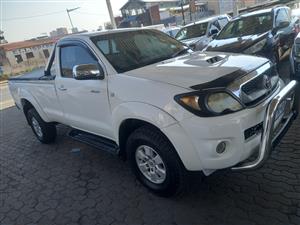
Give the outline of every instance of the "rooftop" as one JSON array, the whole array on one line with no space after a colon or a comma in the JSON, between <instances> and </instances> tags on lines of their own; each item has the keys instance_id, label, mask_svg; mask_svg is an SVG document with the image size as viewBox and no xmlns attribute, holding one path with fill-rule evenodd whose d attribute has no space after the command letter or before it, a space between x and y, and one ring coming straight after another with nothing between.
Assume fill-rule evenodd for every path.
<instances>
[{"instance_id":1,"label":"rooftop","mask_svg":"<svg viewBox=\"0 0 300 225\"><path fill-rule=\"evenodd\" d=\"M35 40L29 40L17 42L15 42L3 44L0 45L0 48L2 48L6 51L12 51L18 49L29 48L42 45L48 44L52 44L57 42L60 37L56 37L54 38L41 39Z\"/></svg>"}]
</instances>

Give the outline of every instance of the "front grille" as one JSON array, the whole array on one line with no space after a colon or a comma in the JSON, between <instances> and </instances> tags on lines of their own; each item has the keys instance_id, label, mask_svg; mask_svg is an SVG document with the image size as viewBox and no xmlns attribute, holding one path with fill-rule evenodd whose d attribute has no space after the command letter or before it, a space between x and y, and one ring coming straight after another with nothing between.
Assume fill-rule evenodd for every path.
<instances>
[{"instance_id":1,"label":"front grille","mask_svg":"<svg viewBox=\"0 0 300 225\"><path fill-rule=\"evenodd\" d=\"M279 79L279 78L276 67L274 66L273 66L259 74L258 74L254 77L248 81L241 85L240 96L242 102L247 106L251 106L255 105L259 103L269 96L276 89Z\"/></svg>"}]
</instances>

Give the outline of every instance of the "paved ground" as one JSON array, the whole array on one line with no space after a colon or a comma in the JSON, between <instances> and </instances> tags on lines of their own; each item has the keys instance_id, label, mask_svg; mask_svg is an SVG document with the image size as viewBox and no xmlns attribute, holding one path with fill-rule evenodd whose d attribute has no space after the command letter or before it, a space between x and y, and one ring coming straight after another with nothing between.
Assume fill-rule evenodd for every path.
<instances>
[{"instance_id":1,"label":"paved ground","mask_svg":"<svg viewBox=\"0 0 300 225\"><path fill-rule=\"evenodd\" d=\"M9 92L8 86L7 83L3 83L1 84L0 85L0 110L5 109L5 108L13 106L14 104L13 100Z\"/></svg>"},{"instance_id":2,"label":"paved ground","mask_svg":"<svg viewBox=\"0 0 300 225\"><path fill-rule=\"evenodd\" d=\"M171 199L158 198L150 193L136 181L126 163L104 152L97 151L83 144L71 140L67 135L68 128L59 125L58 139L55 144L49 146L40 144L33 135L22 114L14 107L0 111L0 225L19 225L36 224L40 225L71 224L106 224L139 225L144 224L181 225L210 225L285 224L300 224L300 118L296 121L284 139L274 152L264 167L254 172L242 172L220 171L215 173L201 182L198 175L194 175L190 180L191 184L190 191L183 196ZM283 74L288 71L283 70Z\"/></svg>"}]
</instances>

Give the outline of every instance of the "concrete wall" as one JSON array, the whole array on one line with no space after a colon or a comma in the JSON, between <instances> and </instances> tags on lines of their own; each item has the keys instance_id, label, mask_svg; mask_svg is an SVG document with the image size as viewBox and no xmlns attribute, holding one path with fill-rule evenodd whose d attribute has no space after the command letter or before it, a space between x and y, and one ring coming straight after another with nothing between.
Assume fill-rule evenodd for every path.
<instances>
[{"instance_id":1,"label":"concrete wall","mask_svg":"<svg viewBox=\"0 0 300 225\"><path fill-rule=\"evenodd\" d=\"M50 56L54 45L48 44L50 45L44 45L21 49L17 49L5 52L6 56L7 62L3 64L2 68L3 74L15 74L26 71L34 69L34 68L43 67L47 64L48 59L45 54L43 50L48 50ZM17 62L16 58L17 54L21 56L23 60L22 62ZM25 53L33 53L34 58L28 58Z\"/></svg>"}]
</instances>

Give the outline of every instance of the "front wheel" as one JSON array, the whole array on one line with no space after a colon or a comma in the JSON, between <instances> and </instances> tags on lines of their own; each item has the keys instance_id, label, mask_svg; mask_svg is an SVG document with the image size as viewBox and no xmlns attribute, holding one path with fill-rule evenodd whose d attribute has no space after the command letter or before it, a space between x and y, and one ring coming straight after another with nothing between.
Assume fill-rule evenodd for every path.
<instances>
[{"instance_id":1,"label":"front wheel","mask_svg":"<svg viewBox=\"0 0 300 225\"><path fill-rule=\"evenodd\" d=\"M27 119L34 133L40 142L47 144L54 142L56 138L56 126L52 123L48 123L43 120L38 113L34 108L30 109L29 109L27 113Z\"/></svg>"},{"instance_id":2,"label":"front wheel","mask_svg":"<svg viewBox=\"0 0 300 225\"><path fill-rule=\"evenodd\" d=\"M185 170L179 158L170 142L162 134L151 127L146 126L136 129L130 136L127 142L127 154L133 171L141 183L153 192L161 196L167 197L178 194L182 191L185 186Z\"/></svg>"}]
</instances>

